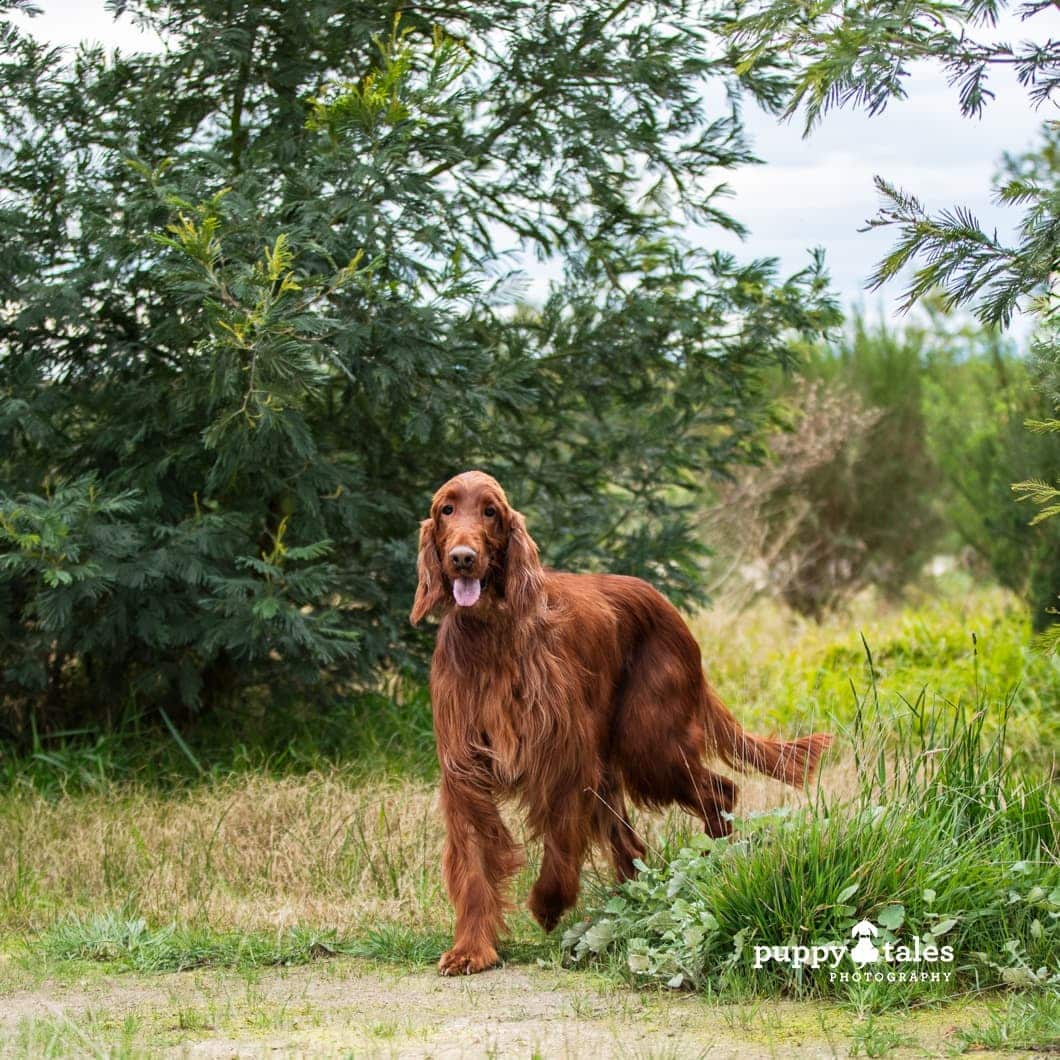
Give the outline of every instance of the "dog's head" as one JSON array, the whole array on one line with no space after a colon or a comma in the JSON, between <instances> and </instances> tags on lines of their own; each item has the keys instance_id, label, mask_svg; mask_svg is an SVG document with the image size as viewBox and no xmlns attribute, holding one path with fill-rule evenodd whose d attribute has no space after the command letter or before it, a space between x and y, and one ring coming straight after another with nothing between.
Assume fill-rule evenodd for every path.
<instances>
[{"instance_id":1,"label":"dog's head","mask_svg":"<svg viewBox=\"0 0 1060 1060\"><path fill-rule=\"evenodd\" d=\"M449 480L434 494L430 516L421 523L418 564L418 586L410 618L414 625L431 612L453 606L474 611L497 601L519 618L533 609L541 586L542 573L537 546L527 532L523 516L511 507L499 482L481 471L468 471Z\"/></svg>"}]
</instances>

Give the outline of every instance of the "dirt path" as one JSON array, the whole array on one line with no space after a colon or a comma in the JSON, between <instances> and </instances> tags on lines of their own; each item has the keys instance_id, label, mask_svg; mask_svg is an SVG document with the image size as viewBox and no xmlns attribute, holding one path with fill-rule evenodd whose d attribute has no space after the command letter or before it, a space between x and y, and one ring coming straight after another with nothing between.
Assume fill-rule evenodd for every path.
<instances>
[{"instance_id":1,"label":"dirt path","mask_svg":"<svg viewBox=\"0 0 1060 1060\"><path fill-rule=\"evenodd\" d=\"M334 960L299 968L246 975L209 971L147 977L94 975L70 984L45 983L0 998L0 1052L7 1056L119 1053L202 1057L318 1056L469 1058L473 1057L566 1058L689 1058L848 1057L857 1018L836 1008L787 1002L718 1007L688 994L635 992L580 973L510 967L467 979L445 980L428 971L405 972L350 960ZM888 1055L942 1056L952 1047L953 1013L902 1017L902 1028L917 1044Z\"/></svg>"}]
</instances>

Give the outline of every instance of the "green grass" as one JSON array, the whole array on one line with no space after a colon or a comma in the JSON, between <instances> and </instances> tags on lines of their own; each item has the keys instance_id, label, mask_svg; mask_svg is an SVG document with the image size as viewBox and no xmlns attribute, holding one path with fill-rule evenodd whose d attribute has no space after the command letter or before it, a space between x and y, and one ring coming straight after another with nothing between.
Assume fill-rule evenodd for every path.
<instances>
[{"instance_id":1,"label":"green grass","mask_svg":"<svg viewBox=\"0 0 1060 1060\"><path fill-rule=\"evenodd\" d=\"M850 1037L850 1056L855 1057L866 1057L873 1058L884 1057L897 1048L915 1044L915 1039L899 1030L894 1026L883 1022L874 1014L870 1014L852 1026Z\"/></svg>"},{"instance_id":2,"label":"green grass","mask_svg":"<svg viewBox=\"0 0 1060 1060\"><path fill-rule=\"evenodd\" d=\"M254 932L223 932L177 925L151 926L142 918L111 912L88 917L68 916L60 918L30 944L30 953L54 961L95 961L105 963L110 969L150 973L171 972L205 967L248 968L305 964L315 959L357 952L352 941L339 939L335 933L296 928L274 933Z\"/></svg>"},{"instance_id":3,"label":"green grass","mask_svg":"<svg viewBox=\"0 0 1060 1060\"><path fill-rule=\"evenodd\" d=\"M0 1041L6 1055L46 1060L70 1057L97 1057L109 1060L131 1060L151 1054L136 1040L142 1029L136 1016L125 1017L118 1025L103 1013L89 1013L76 1020L59 1015L21 1020L13 1034Z\"/></svg>"},{"instance_id":4,"label":"green grass","mask_svg":"<svg viewBox=\"0 0 1060 1060\"><path fill-rule=\"evenodd\" d=\"M355 781L391 776L433 778L437 773L429 696L425 685L397 680L384 692L361 691L325 704L293 704L281 711L250 701L237 705L221 719L204 719L177 729L168 718L150 722L136 715L126 716L109 731L83 730L36 735L30 747L15 750L0 743L0 791L28 787L53 797L68 793L104 791L114 784L146 784L166 789L213 782L235 775L252 774L277 777L306 774L339 766Z\"/></svg>"},{"instance_id":5,"label":"green grass","mask_svg":"<svg viewBox=\"0 0 1060 1060\"><path fill-rule=\"evenodd\" d=\"M932 697L974 708L981 700L1008 701L1009 751L1040 768L1050 766L1060 742L1060 655L1046 656L1034 650L1030 620L1025 605L1004 590L974 586L964 575L953 575L922 591L911 590L908 601L898 608L868 590L818 624L766 600L737 615L721 610L704 612L691 623L703 648L705 666L725 699L747 726L783 732L827 723L833 718L848 725L854 718L859 700L875 688L884 711L903 711L903 699L927 689ZM864 644L871 646L871 666Z\"/></svg>"},{"instance_id":6,"label":"green grass","mask_svg":"<svg viewBox=\"0 0 1060 1060\"><path fill-rule=\"evenodd\" d=\"M433 967L452 937L447 930L416 930L398 922L383 922L357 935L343 936L336 932L296 927L277 932L217 931L204 926L150 925L143 917L129 916L118 910L86 917L61 916L44 931L22 942L20 957L23 963L96 962L111 972L162 973L217 967L241 972L257 968L296 966L338 956L356 957L385 964L395 964L406 968ZM560 963L562 956L557 938L547 939L523 917L501 946L502 958L519 963Z\"/></svg>"}]
</instances>

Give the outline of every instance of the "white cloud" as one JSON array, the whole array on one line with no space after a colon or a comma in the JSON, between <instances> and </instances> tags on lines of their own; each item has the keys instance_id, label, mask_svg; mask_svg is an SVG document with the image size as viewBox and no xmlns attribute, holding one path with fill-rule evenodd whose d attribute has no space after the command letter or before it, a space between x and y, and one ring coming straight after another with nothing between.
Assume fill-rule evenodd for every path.
<instances>
[{"instance_id":1,"label":"white cloud","mask_svg":"<svg viewBox=\"0 0 1060 1060\"><path fill-rule=\"evenodd\" d=\"M37 0L42 13L32 18L17 13L12 19L19 25L30 30L36 38L57 45L75 46L82 41L104 44L107 48L119 48L123 50L159 50L160 44L157 34L143 31L127 16L117 19L105 9L103 0Z\"/></svg>"}]
</instances>

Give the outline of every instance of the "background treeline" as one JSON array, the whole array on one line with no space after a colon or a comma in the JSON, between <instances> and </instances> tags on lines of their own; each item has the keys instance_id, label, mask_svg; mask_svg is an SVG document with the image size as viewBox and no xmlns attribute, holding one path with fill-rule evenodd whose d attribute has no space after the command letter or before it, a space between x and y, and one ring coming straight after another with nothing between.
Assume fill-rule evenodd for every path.
<instances>
[{"instance_id":1,"label":"background treeline","mask_svg":"<svg viewBox=\"0 0 1060 1060\"><path fill-rule=\"evenodd\" d=\"M709 564L717 588L744 600L761 593L781 599L799 612L816 617L870 585L893 597L933 568L940 572L963 566L977 581L993 580L1024 599L1036 630L1048 627L1060 584L1060 525L1052 519L1032 525L1035 510L1013 493L1013 483L1051 478L1060 464L1060 436L1028 430L1027 424L1051 415L1050 399L1037 384L1034 365L1019 344L991 329L948 317L935 302L919 320L895 326L854 313L839 340L809 347L797 373L776 381L781 426L769 441L770 458L715 491L704 533L715 554Z\"/></svg>"}]
</instances>

